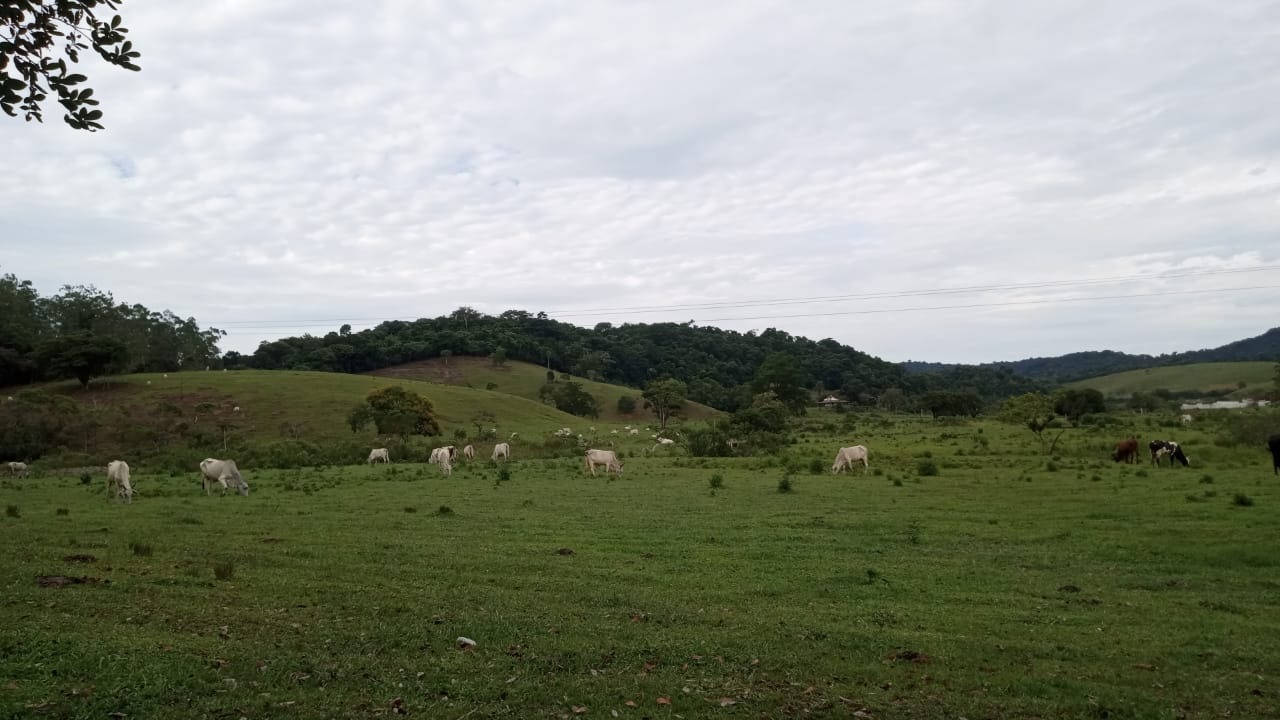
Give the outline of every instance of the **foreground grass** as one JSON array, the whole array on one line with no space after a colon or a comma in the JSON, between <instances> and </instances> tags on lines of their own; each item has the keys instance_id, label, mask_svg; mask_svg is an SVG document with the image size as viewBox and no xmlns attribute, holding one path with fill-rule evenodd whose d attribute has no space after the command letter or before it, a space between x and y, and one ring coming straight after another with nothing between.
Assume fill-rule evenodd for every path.
<instances>
[{"instance_id":1,"label":"foreground grass","mask_svg":"<svg viewBox=\"0 0 1280 720\"><path fill-rule=\"evenodd\" d=\"M205 498L191 477L142 476L133 506L109 504L99 486L52 478L7 482L0 493L16 515L0 518L4 623L0 623L0 714L12 717L372 717L408 713L429 717L848 717L859 711L876 718L1124 718L1275 717L1280 703L1280 519L1280 493L1262 462L1221 453L1195 469L1157 470L1096 460L1086 438L1051 465L988 426L989 450L979 450L974 429L906 426L871 442L877 475L836 477L792 471L793 493L776 492L785 470L773 459L630 458L621 480L585 477L574 459L517 462L507 483L487 464L462 467L448 480L429 465L252 472L250 497ZM110 583L38 587L36 575L92 576ZM809 435L795 452L829 463L830 440ZM924 451L941 467L936 478L915 475ZM459 635L478 641L474 651L456 649ZM1235 493L1248 494L1254 507L1232 505Z\"/></svg>"}]
</instances>

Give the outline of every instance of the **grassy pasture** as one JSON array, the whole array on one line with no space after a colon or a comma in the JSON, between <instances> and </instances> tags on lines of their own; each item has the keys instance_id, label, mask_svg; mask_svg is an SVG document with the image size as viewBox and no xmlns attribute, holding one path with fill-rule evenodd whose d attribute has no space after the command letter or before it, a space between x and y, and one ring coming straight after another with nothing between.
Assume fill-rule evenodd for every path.
<instances>
[{"instance_id":1,"label":"grassy pasture","mask_svg":"<svg viewBox=\"0 0 1280 720\"><path fill-rule=\"evenodd\" d=\"M1094 388L1106 395L1130 395L1135 392L1149 392L1159 389L1166 389L1174 392L1236 390L1240 382L1246 382L1246 390L1250 388L1256 389L1269 387L1274 377L1276 362L1220 362L1161 367L1122 372L1073 382L1066 387Z\"/></svg>"},{"instance_id":2,"label":"grassy pasture","mask_svg":"<svg viewBox=\"0 0 1280 720\"><path fill-rule=\"evenodd\" d=\"M495 385L494 391L540 402L538 392L545 382L545 368L520 361L509 361L499 368L486 357L458 356L447 359L435 358L372 371L371 375L425 381L477 388L485 388L491 383ZM619 423L652 423L653 415L643 410L642 390L575 377L574 381L582 384L584 389L600 402L600 422ZM718 410L691 401L686 407L685 418L700 420L722 415ZM617 411L617 401L624 394L635 398L637 411L627 414Z\"/></svg>"},{"instance_id":3,"label":"grassy pasture","mask_svg":"<svg viewBox=\"0 0 1280 720\"><path fill-rule=\"evenodd\" d=\"M5 590L0 637L0 715L11 717L207 717L211 718L434 717L716 717L1029 718L1267 718L1280 711L1280 490L1264 451L1214 447L1199 428L1178 431L1196 466L1177 469L1112 464L1105 454L1116 437L1160 435L1156 425L1067 434L1057 459L1040 456L1027 432L988 423L938 424L905 418L862 420L838 435L818 416L782 458L629 457L621 480L585 477L577 459L516 461L504 483L490 464L463 465L448 479L433 466L339 467L247 472L252 495L204 498L194 475L137 477L140 498L130 507L107 502L101 479L33 478L0 483L8 513L0 519L0 582ZM867 443L875 474L832 477L827 471L836 446ZM37 575L91 576L111 583L41 588ZM471 652L454 647L459 635L479 642ZM938 476L918 476L922 461L934 461ZM1236 493L1249 495L1252 507L1233 504ZM776 491L789 473L793 492Z\"/></svg>"}]
</instances>

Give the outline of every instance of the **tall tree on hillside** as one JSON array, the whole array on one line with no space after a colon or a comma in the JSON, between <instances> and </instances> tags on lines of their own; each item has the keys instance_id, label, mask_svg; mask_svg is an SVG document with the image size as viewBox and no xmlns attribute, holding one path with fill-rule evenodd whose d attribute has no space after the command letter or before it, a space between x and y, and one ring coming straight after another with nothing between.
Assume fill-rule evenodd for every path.
<instances>
[{"instance_id":1,"label":"tall tree on hillside","mask_svg":"<svg viewBox=\"0 0 1280 720\"><path fill-rule=\"evenodd\" d=\"M1054 397L1054 411L1058 414L1068 418L1072 424L1077 424L1084 415L1106 412L1106 402L1102 392L1092 388L1071 388L1058 392Z\"/></svg>"},{"instance_id":2,"label":"tall tree on hillside","mask_svg":"<svg viewBox=\"0 0 1280 720\"><path fill-rule=\"evenodd\" d=\"M803 414L810 401L809 393L806 387L804 375L795 359L787 353L775 352L767 356L756 373L751 385L753 393L758 394L772 392L793 414Z\"/></svg>"},{"instance_id":3,"label":"tall tree on hillside","mask_svg":"<svg viewBox=\"0 0 1280 720\"><path fill-rule=\"evenodd\" d=\"M1053 399L1043 393L1033 392L1010 398L1003 404L997 416L1002 421L1025 427L1031 431L1047 452L1051 453L1062 433L1061 430L1051 441L1046 441L1044 434L1056 414Z\"/></svg>"},{"instance_id":4,"label":"tall tree on hillside","mask_svg":"<svg viewBox=\"0 0 1280 720\"><path fill-rule=\"evenodd\" d=\"M429 399L398 386L390 386L369 392L364 401L353 408L348 415L348 423L354 433L372 423L380 435L394 435L403 439L410 435L436 436L440 434L439 425L434 415L434 409Z\"/></svg>"},{"instance_id":5,"label":"tall tree on hillside","mask_svg":"<svg viewBox=\"0 0 1280 720\"><path fill-rule=\"evenodd\" d=\"M115 10L121 0L8 0L0 3L0 109L13 118L21 113L26 121L43 121L43 105L53 92L66 112L63 120L74 129L93 131L104 128L99 122L104 113L94 107L99 104L92 89L83 86L88 77L69 71L68 62L77 63L81 51L91 49L109 64L135 71L141 70L134 62L141 55L124 36L128 33L119 15L100 19L101 8Z\"/></svg>"},{"instance_id":6,"label":"tall tree on hillside","mask_svg":"<svg viewBox=\"0 0 1280 720\"><path fill-rule=\"evenodd\" d=\"M664 379L651 382L642 394L644 401L644 407L654 413L659 423L661 429L665 429L672 418L679 417L684 408L687 396L687 388L685 383L674 379Z\"/></svg>"},{"instance_id":7,"label":"tall tree on hillside","mask_svg":"<svg viewBox=\"0 0 1280 720\"><path fill-rule=\"evenodd\" d=\"M44 341L36 348L35 354L41 364L52 377L75 377L83 387L87 387L91 379L108 373L113 366L122 363L126 356L126 349L123 343L113 338L86 332L74 332Z\"/></svg>"}]
</instances>

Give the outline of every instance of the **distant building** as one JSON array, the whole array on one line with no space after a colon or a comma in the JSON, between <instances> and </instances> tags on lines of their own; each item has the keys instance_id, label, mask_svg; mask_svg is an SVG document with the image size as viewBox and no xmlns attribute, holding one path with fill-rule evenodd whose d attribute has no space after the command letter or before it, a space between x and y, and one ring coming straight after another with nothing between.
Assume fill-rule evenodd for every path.
<instances>
[{"instance_id":1,"label":"distant building","mask_svg":"<svg viewBox=\"0 0 1280 720\"><path fill-rule=\"evenodd\" d=\"M824 408L833 409L840 405L846 404L850 401L840 399L833 395L830 395L817 403L819 406Z\"/></svg>"},{"instance_id":2,"label":"distant building","mask_svg":"<svg viewBox=\"0 0 1280 720\"><path fill-rule=\"evenodd\" d=\"M1180 406L1182 410L1219 410L1242 409L1253 407L1266 407L1271 404L1269 400L1256 400L1249 399L1245 400L1221 400L1209 402L1204 402L1184 403Z\"/></svg>"}]
</instances>

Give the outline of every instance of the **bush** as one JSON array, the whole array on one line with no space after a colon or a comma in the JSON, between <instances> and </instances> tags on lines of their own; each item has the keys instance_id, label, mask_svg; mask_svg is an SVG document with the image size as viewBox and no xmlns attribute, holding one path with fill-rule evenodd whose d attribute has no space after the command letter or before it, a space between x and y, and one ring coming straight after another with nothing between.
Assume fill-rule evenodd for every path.
<instances>
[{"instance_id":1,"label":"bush","mask_svg":"<svg viewBox=\"0 0 1280 720\"><path fill-rule=\"evenodd\" d=\"M777 487L777 491L782 494L791 493L793 490L793 484L790 476L785 474L779 481Z\"/></svg>"},{"instance_id":2,"label":"bush","mask_svg":"<svg viewBox=\"0 0 1280 720\"><path fill-rule=\"evenodd\" d=\"M1232 500L1232 505L1243 507L1250 507L1254 505L1254 500L1246 494L1240 493L1235 493Z\"/></svg>"},{"instance_id":3,"label":"bush","mask_svg":"<svg viewBox=\"0 0 1280 720\"><path fill-rule=\"evenodd\" d=\"M927 457L919 460L916 467L918 476L937 476L939 472L937 463L931 458Z\"/></svg>"},{"instance_id":4,"label":"bush","mask_svg":"<svg viewBox=\"0 0 1280 720\"><path fill-rule=\"evenodd\" d=\"M10 504L6 508L6 516L14 518L20 518L20 511L19 506Z\"/></svg>"},{"instance_id":5,"label":"bush","mask_svg":"<svg viewBox=\"0 0 1280 720\"><path fill-rule=\"evenodd\" d=\"M617 401L617 409L620 413L627 414L633 413L636 408L636 400L633 396L627 395L621 395Z\"/></svg>"},{"instance_id":6,"label":"bush","mask_svg":"<svg viewBox=\"0 0 1280 720\"><path fill-rule=\"evenodd\" d=\"M1199 483L1202 484L1213 484L1214 480L1211 475L1205 474L1200 478Z\"/></svg>"},{"instance_id":7,"label":"bush","mask_svg":"<svg viewBox=\"0 0 1280 720\"><path fill-rule=\"evenodd\" d=\"M133 555L141 557L150 557L153 553L152 547L148 544L144 544L132 542L129 545L130 550L132 551Z\"/></svg>"},{"instance_id":8,"label":"bush","mask_svg":"<svg viewBox=\"0 0 1280 720\"><path fill-rule=\"evenodd\" d=\"M69 509L65 508L57 508L56 515L61 516L69 516Z\"/></svg>"},{"instance_id":9,"label":"bush","mask_svg":"<svg viewBox=\"0 0 1280 720\"><path fill-rule=\"evenodd\" d=\"M445 505L441 505L437 510L436 514L439 516L446 516L453 515L454 511L449 506Z\"/></svg>"},{"instance_id":10,"label":"bush","mask_svg":"<svg viewBox=\"0 0 1280 720\"><path fill-rule=\"evenodd\" d=\"M1059 470L1059 466L1052 459L1046 462L1045 470L1049 472L1055 472Z\"/></svg>"},{"instance_id":11,"label":"bush","mask_svg":"<svg viewBox=\"0 0 1280 720\"><path fill-rule=\"evenodd\" d=\"M712 475L709 480L709 484L712 489L721 489L724 485L724 481L722 476L718 473Z\"/></svg>"},{"instance_id":12,"label":"bush","mask_svg":"<svg viewBox=\"0 0 1280 720\"><path fill-rule=\"evenodd\" d=\"M496 480L497 483L509 482L511 479L511 474L508 466L504 464L498 468Z\"/></svg>"},{"instance_id":13,"label":"bush","mask_svg":"<svg viewBox=\"0 0 1280 720\"><path fill-rule=\"evenodd\" d=\"M235 567L233 563L229 562L222 562L213 564L213 571L216 579L225 581L233 579Z\"/></svg>"},{"instance_id":14,"label":"bush","mask_svg":"<svg viewBox=\"0 0 1280 720\"><path fill-rule=\"evenodd\" d=\"M894 487L902 487L903 483L901 479L896 478L892 480Z\"/></svg>"},{"instance_id":15,"label":"bush","mask_svg":"<svg viewBox=\"0 0 1280 720\"><path fill-rule=\"evenodd\" d=\"M810 474L817 475L822 473L825 468L823 461L817 458L813 458L808 465L808 470Z\"/></svg>"},{"instance_id":16,"label":"bush","mask_svg":"<svg viewBox=\"0 0 1280 720\"><path fill-rule=\"evenodd\" d=\"M91 485L93 480L91 475L87 472L82 472L79 477L80 483L84 485Z\"/></svg>"}]
</instances>

